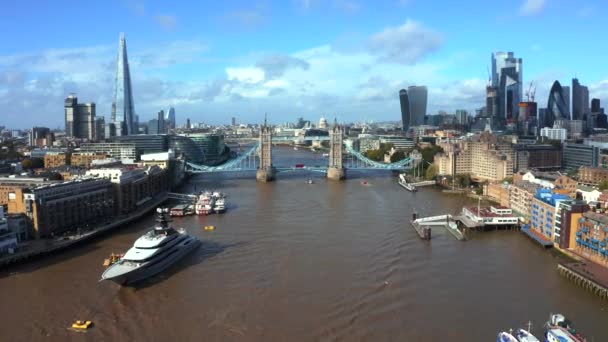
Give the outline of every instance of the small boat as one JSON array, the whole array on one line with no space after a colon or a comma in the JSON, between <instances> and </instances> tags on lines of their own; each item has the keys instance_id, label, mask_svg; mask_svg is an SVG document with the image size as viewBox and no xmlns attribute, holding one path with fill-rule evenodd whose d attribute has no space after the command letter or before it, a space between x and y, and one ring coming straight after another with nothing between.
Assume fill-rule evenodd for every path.
<instances>
[{"instance_id":1,"label":"small boat","mask_svg":"<svg viewBox=\"0 0 608 342\"><path fill-rule=\"evenodd\" d=\"M214 205L213 210L216 214L224 213L226 209L225 205L225 201L224 197L222 197L217 199Z\"/></svg>"},{"instance_id":2,"label":"small boat","mask_svg":"<svg viewBox=\"0 0 608 342\"><path fill-rule=\"evenodd\" d=\"M313 180L312 179L308 179L307 182L307 184L314 184Z\"/></svg>"},{"instance_id":3,"label":"small boat","mask_svg":"<svg viewBox=\"0 0 608 342\"><path fill-rule=\"evenodd\" d=\"M329 157L329 153L323 153L323 155L321 156L325 157Z\"/></svg>"},{"instance_id":4,"label":"small boat","mask_svg":"<svg viewBox=\"0 0 608 342\"><path fill-rule=\"evenodd\" d=\"M207 226L205 226L204 229L206 231L210 231L215 230L215 226L211 225Z\"/></svg>"},{"instance_id":5,"label":"small boat","mask_svg":"<svg viewBox=\"0 0 608 342\"><path fill-rule=\"evenodd\" d=\"M293 149L295 150L299 150L297 146L296 148L295 145Z\"/></svg>"},{"instance_id":6,"label":"small boat","mask_svg":"<svg viewBox=\"0 0 608 342\"><path fill-rule=\"evenodd\" d=\"M518 342L516 338L511 334L507 332L500 332L497 337L497 342Z\"/></svg>"},{"instance_id":7,"label":"small boat","mask_svg":"<svg viewBox=\"0 0 608 342\"><path fill-rule=\"evenodd\" d=\"M92 321L86 321L76 320L71 326L72 329L77 330L86 330L92 327L93 324Z\"/></svg>"},{"instance_id":8,"label":"small boat","mask_svg":"<svg viewBox=\"0 0 608 342\"><path fill-rule=\"evenodd\" d=\"M564 315L560 314L550 314L550 320L546 324L545 338L547 342L586 342L587 340L573 328L570 321L566 319Z\"/></svg>"},{"instance_id":9,"label":"small boat","mask_svg":"<svg viewBox=\"0 0 608 342\"><path fill-rule=\"evenodd\" d=\"M520 342L540 342L540 340L534 336L528 331L523 329L518 329L515 334L516 339Z\"/></svg>"},{"instance_id":10,"label":"small boat","mask_svg":"<svg viewBox=\"0 0 608 342\"><path fill-rule=\"evenodd\" d=\"M361 184L364 185L368 185L368 183L365 179L365 181L362 181Z\"/></svg>"}]
</instances>

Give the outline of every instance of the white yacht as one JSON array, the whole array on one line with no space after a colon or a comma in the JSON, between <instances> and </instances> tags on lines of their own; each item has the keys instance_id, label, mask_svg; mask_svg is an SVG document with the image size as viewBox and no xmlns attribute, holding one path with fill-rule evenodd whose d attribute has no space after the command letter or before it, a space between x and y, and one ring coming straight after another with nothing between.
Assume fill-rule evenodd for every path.
<instances>
[{"instance_id":1,"label":"white yacht","mask_svg":"<svg viewBox=\"0 0 608 342\"><path fill-rule=\"evenodd\" d=\"M176 230L169 226L167 217L169 210L158 208L158 226L147 232L136 240L133 247L118 261L105 270L101 276L101 280L111 280L121 285L131 284L145 279L162 271L200 246L201 242L197 237L189 235L182 229Z\"/></svg>"},{"instance_id":2,"label":"white yacht","mask_svg":"<svg viewBox=\"0 0 608 342\"><path fill-rule=\"evenodd\" d=\"M225 204L225 197L219 197L215 202L213 209L214 212L219 214L220 213L224 213L226 209Z\"/></svg>"}]
</instances>

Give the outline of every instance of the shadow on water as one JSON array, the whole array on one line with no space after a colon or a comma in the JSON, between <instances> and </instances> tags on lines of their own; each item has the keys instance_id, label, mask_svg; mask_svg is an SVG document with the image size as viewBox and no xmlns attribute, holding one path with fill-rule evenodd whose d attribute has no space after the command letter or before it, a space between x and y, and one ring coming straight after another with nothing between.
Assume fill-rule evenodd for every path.
<instances>
[{"instance_id":1,"label":"shadow on water","mask_svg":"<svg viewBox=\"0 0 608 342\"><path fill-rule=\"evenodd\" d=\"M228 249L235 247L244 246L246 242L241 242L229 244L223 244L211 241L201 241L202 243L200 247L190 254L157 275L131 285L127 286L135 291L151 287L165 280L186 269L203 263L204 261L222 253Z\"/></svg>"}]
</instances>

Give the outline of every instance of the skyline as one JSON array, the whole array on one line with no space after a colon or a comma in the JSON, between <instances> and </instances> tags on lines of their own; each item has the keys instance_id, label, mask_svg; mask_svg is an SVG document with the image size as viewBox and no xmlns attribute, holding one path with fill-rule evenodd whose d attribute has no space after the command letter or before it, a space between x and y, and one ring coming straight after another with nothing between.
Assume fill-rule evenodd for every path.
<instances>
[{"instance_id":1,"label":"skyline","mask_svg":"<svg viewBox=\"0 0 608 342\"><path fill-rule=\"evenodd\" d=\"M7 5L0 26L4 32L9 32L0 51L0 111L8 114L0 124L21 129L35 125L60 126L63 121L63 101L72 92L83 102L96 102L98 115L110 120L117 55L116 39L121 31L128 37L131 73L136 112L142 122L152 119L159 110L174 106L179 125L188 117L194 122L229 123L233 115L240 122L262 121L265 111L273 123L291 121L300 116L315 118L323 115L345 121L400 120L399 90L414 85L425 85L429 88L428 113L465 109L470 112L484 105L487 74L493 52L512 51L523 60L523 87L535 80L539 108L546 107L549 90L555 79L568 86L574 77L589 88L589 97L608 101L608 75L596 71L603 65L602 57L605 47L599 46L601 23L596 17L608 6L598 1L562 3L541 0L519 1L512 6L465 1L444 11L436 11L435 7L419 0L372 2L339 0L327 2L309 0L305 1L214 4L193 4L174 6L155 2L125 1L112 4L41 4L33 14L28 3ZM74 14L64 8L77 8L79 12L92 14L92 21L104 21L104 25L74 28L68 19ZM562 17L567 14L571 20L565 25ZM478 13L474 21L470 16L471 11ZM551 34L557 27L560 35Z\"/></svg>"}]
</instances>

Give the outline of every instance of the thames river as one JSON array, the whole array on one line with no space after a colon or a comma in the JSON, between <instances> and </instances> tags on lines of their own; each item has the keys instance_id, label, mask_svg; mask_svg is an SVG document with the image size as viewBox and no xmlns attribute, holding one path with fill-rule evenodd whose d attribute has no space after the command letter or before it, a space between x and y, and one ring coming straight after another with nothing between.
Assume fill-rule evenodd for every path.
<instances>
[{"instance_id":1,"label":"thames river","mask_svg":"<svg viewBox=\"0 0 608 342\"><path fill-rule=\"evenodd\" d=\"M0 273L1 320L0 340L5 341L103 341L495 341L498 331L519 328L531 320L533 333L539 335L550 313L562 313L574 321L574 326L593 341L608 341L608 304L558 274L556 266L561 257L554 252L544 250L517 231L497 231L473 234L471 241L460 242L442 229L434 229L431 242L421 241L408 223L415 209L422 215L456 213L467 201L461 197L444 195L437 189L425 188L413 194L397 186L395 176L386 171L351 171L344 182L327 182L322 175L303 173L280 173L275 183L259 184L252 173L201 175L191 178L182 191L216 189L228 194L228 211L222 215L178 218L173 221L175 227L184 227L204 240L202 247L169 270L134 288L122 288L111 282L98 283L102 270L102 262L111 252L125 252L138 236L154 224L154 215L90 243L57 255L11 268ZM278 166L299 163L324 165L327 161L318 154L277 147L274 161ZM87 334L70 331L66 329L75 319L93 320L95 326ZM203 232L204 225L216 225L216 231ZM315 184L305 184L310 176Z\"/></svg>"}]
</instances>

